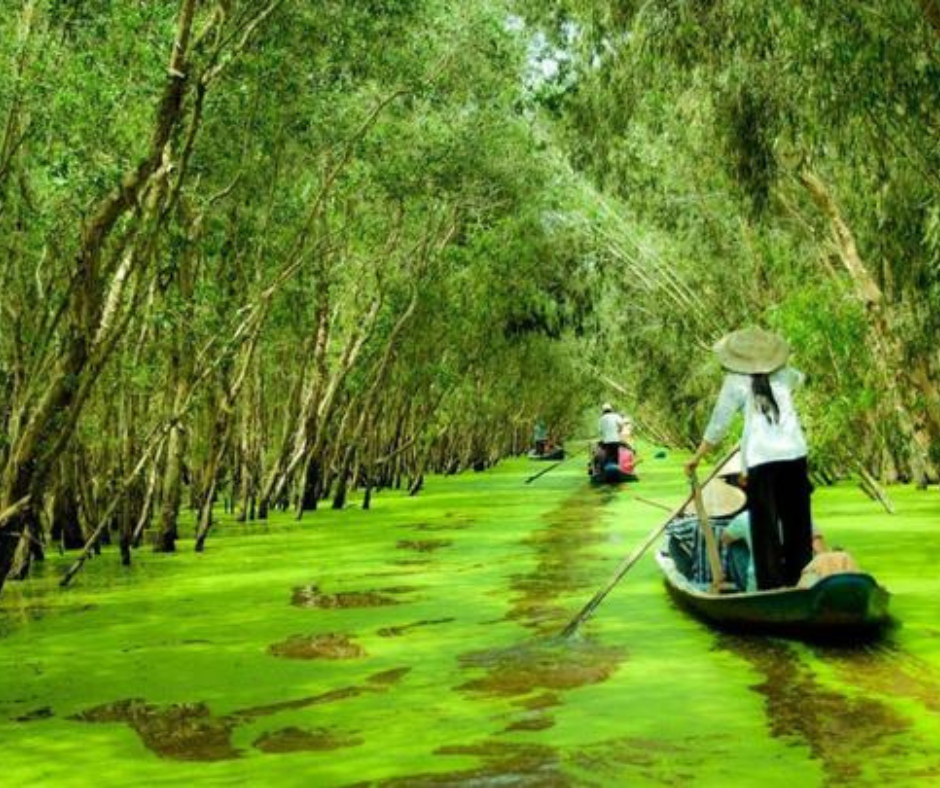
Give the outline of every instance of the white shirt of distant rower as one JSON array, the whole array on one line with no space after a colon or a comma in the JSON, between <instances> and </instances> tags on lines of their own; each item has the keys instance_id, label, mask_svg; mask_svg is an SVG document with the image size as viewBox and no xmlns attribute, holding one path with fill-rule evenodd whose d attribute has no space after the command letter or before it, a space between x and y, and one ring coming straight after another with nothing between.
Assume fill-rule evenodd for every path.
<instances>
[{"instance_id":1,"label":"white shirt of distant rower","mask_svg":"<svg viewBox=\"0 0 940 788\"><path fill-rule=\"evenodd\" d=\"M744 468L750 468L770 462L798 459L807 455L807 444L793 402L792 393L804 382L804 375L796 369L785 367L769 375L770 386L779 409L779 420L774 424L760 412L752 392L751 376L745 374L727 373L720 393L704 436L705 440L714 445L719 444L727 432L736 413L744 411L744 427L741 440L741 452Z\"/></svg>"},{"instance_id":2,"label":"white shirt of distant rower","mask_svg":"<svg viewBox=\"0 0 940 788\"><path fill-rule=\"evenodd\" d=\"M600 417L599 424L600 439L602 443L616 443L620 442L620 434L624 424L624 419L617 412L609 412L604 414Z\"/></svg>"}]
</instances>

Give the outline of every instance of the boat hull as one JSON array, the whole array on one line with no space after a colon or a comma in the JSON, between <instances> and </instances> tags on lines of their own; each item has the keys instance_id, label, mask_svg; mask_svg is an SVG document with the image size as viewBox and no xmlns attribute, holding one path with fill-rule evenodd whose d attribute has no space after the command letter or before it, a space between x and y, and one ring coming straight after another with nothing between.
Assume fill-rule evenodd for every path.
<instances>
[{"instance_id":1,"label":"boat hull","mask_svg":"<svg viewBox=\"0 0 940 788\"><path fill-rule=\"evenodd\" d=\"M617 484L625 482L637 481L638 477L634 474L624 472L617 466L609 465L604 468L591 474L591 482L595 484Z\"/></svg>"},{"instance_id":2,"label":"boat hull","mask_svg":"<svg viewBox=\"0 0 940 788\"><path fill-rule=\"evenodd\" d=\"M528 451L527 458L531 460L542 461L552 461L564 459L566 455L564 448L559 448L544 454L539 454L534 451Z\"/></svg>"},{"instance_id":3,"label":"boat hull","mask_svg":"<svg viewBox=\"0 0 940 788\"><path fill-rule=\"evenodd\" d=\"M664 574L667 587L676 601L702 619L721 628L736 630L817 636L838 636L877 631L889 623L889 593L868 574L846 573L830 575L806 589L789 588L749 593L714 594L698 589L679 573L669 556L659 553L656 558Z\"/></svg>"}]
</instances>

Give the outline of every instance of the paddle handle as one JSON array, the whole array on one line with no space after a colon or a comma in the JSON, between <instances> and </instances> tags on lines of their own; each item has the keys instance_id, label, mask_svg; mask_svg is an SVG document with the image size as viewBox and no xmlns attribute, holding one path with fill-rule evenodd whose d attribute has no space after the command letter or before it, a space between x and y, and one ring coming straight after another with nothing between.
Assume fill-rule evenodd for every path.
<instances>
[{"instance_id":1,"label":"paddle handle","mask_svg":"<svg viewBox=\"0 0 940 788\"><path fill-rule=\"evenodd\" d=\"M528 484L536 480L550 471L567 461L567 458L557 462L542 470L536 474L527 478L524 483Z\"/></svg>"},{"instance_id":2,"label":"paddle handle","mask_svg":"<svg viewBox=\"0 0 940 788\"><path fill-rule=\"evenodd\" d=\"M695 496L691 491L681 505L672 510L667 519L651 531L638 547L620 563L609 581L603 586L568 624L561 633L564 638L573 634L581 624L590 616L622 578L647 550L662 534L671 521L682 513ZM712 480L718 472L738 451L737 446L717 463L706 478L705 484Z\"/></svg>"},{"instance_id":3,"label":"paddle handle","mask_svg":"<svg viewBox=\"0 0 940 788\"><path fill-rule=\"evenodd\" d=\"M698 484L697 474L693 471L690 477L691 492L700 528L705 541L707 556L711 572L711 591L716 594L721 586L723 579L719 550L704 504L702 496L702 487Z\"/></svg>"}]
</instances>

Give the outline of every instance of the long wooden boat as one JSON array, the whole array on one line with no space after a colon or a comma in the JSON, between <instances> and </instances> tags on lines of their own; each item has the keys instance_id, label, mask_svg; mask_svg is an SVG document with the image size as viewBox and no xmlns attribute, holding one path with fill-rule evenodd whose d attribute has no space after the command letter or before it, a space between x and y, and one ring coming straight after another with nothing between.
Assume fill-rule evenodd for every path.
<instances>
[{"instance_id":1,"label":"long wooden boat","mask_svg":"<svg viewBox=\"0 0 940 788\"><path fill-rule=\"evenodd\" d=\"M891 621L888 612L889 594L871 575L863 573L845 573L829 575L807 588L789 588L743 593L711 593L698 587L678 571L671 557L659 551L656 557L665 578L666 585L673 598L682 606L708 622L724 629L822 637L839 637L875 633Z\"/></svg>"}]
</instances>

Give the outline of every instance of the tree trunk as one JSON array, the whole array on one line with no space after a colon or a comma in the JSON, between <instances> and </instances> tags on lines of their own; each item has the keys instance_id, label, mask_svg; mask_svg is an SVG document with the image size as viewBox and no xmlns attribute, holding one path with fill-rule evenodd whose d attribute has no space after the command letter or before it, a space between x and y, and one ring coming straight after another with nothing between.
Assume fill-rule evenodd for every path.
<instances>
[{"instance_id":1,"label":"tree trunk","mask_svg":"<svg viewBox=\"0 0 940 788\"><path fill-rule=\"evenodd\" d=\"M922 484L936 475L930 456L930 440L921 422L922 418L910 404L906 395L920 388L920 382L907 372L908 366L901 340L894 328L897 322L880 288L865 266L858 251L855 239L838 206L824 183L814 172L802 171L799 179L821 212L828 218L834 240L844 267L852 282L858 299L865 306L868 317L868 326L874 350L872 354L883 392L890 398L891 409L907 445L909 466L915 482Z\"/></svg>"},{"instance_id":2,"label":"tree trunk","mask_svg":"<svg viewBox=\"0 0 940 788\"><path fill-rule=\"evenodd\" d=\"M154 538L154 552L174 552L176 541L178 537L177 522L181 498L181 478L183 443L183 438L179 427L174 425L171 429L167 444L161 499L159 529Z\"/></svg>"},{"instance_id":3,"label":"tree trunk","mask_svg":"<svg viewBox=\"0 0 940 788\"><path fill-rule=\"evenodd\" d=\"M180 119L186 84L187 59L196 0L181 0L177 17L176 37L170 55L168 73L154 123L148 152L135 169L125 174L119 185L92 210L82 228L78 253L75 261L74 284L66 307L70 318L69 333L49 384L30 416L26 427L10 453L0 483L0 510L26 496L36 507L57 455L65 450L91 386L100 373L112 347L108 334L109 307L118 302L125 280L108 279L101 263L109 238L121 219L136 207L161 164L165 148ZM14 562L17 540L4 537L29 525L34 515L29 510L13 517L0 532L0 592Z\"/></svg>"}]
</instances>

